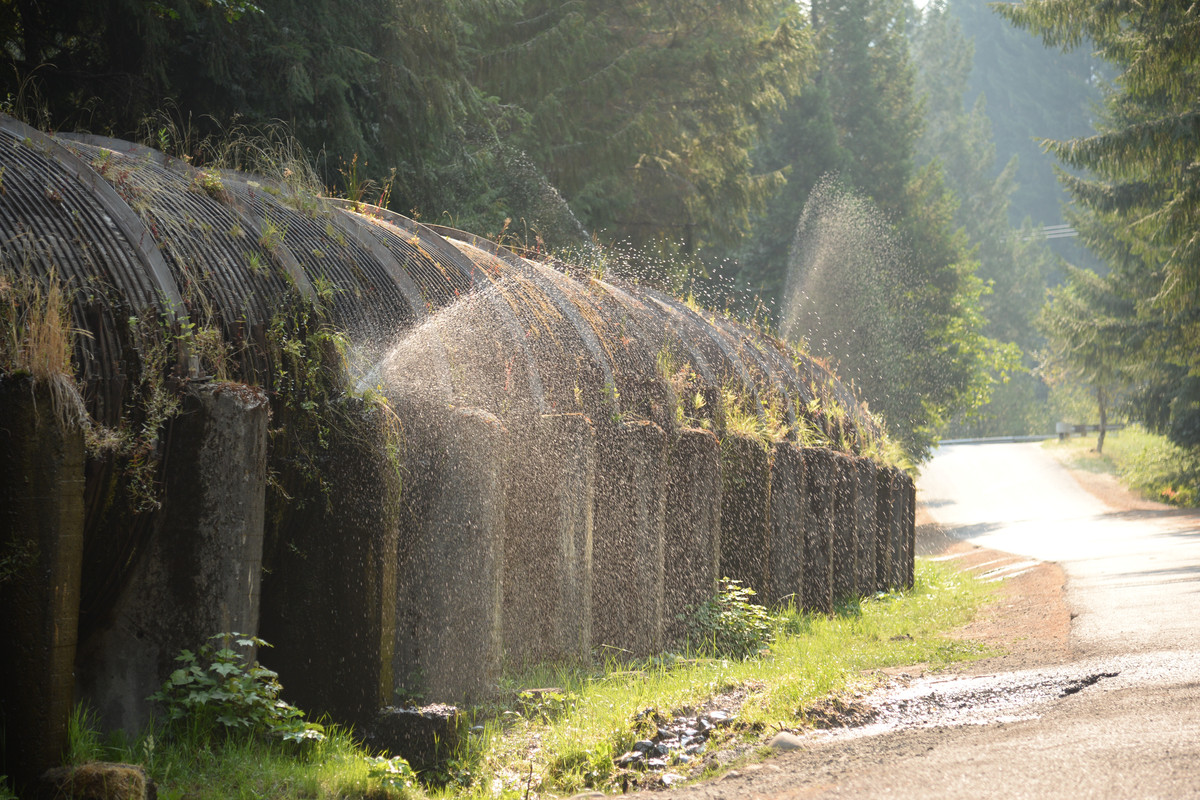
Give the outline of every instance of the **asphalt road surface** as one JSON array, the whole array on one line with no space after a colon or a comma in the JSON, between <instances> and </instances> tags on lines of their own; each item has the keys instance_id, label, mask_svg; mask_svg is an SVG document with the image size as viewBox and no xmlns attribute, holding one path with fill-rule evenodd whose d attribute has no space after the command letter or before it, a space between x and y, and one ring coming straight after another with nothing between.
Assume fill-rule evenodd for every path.
<instances>
[{"instance_id":1,"label":"asphalt road surface","mask_svg":"<svg viewBox=\"0 0 1200 800\"><path fill-rule=\"evenodd\" d=\"M1060 565L1066 574L1066 599L1072 614L1069 658L1022 671L966 678L940 676L916 681L888 701L884 724L808 740L804 748L718 781L672 792L672 796L703 798L1027 798L1200 798L1200 515L1144 504L1139 509L1110 504L1088 492L1036 443L945 446L926 467L918 485L919 499L952 539Z\"/></svg>"}]
</instances>

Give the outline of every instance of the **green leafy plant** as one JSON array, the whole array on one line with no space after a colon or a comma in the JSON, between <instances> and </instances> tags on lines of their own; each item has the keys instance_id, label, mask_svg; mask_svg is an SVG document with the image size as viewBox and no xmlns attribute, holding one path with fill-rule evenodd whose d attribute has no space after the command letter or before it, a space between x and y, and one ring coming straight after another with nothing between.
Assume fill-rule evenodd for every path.
<instances>
[{"instance_id":1,"label":"green leafy plant","mask_svg":"<svg viewBox=\"0 0 1200 800\"><path fill-rule=\"evenodd\" d=\"M365 760L368 767L368 777L373 781L377 781L385 789L405 789L413 787L417 781L417 775L408 762L402 757L366 756Z\"/></svg>"},{"instance_id":2,"label":"green leafy plant","mask_svg":"<svg viewBox=\"0 0 1200 800\"><path fill-rule=\"evenodd\" d=\"M699 652L709 655L744 659L758 653L773 641L775 620L765 607L752 601L756 593L753 589L727 577L722 579L717 595L699 606L691 609L691 614L684 616L689 644Z\"/></svg>"},{"instance_id":3,"label":"green leafy plant","mask_svg":"<svg viewBox=\"0 0 1200 800\"><path fill-rule=\"evenodd\" d=\"M323 741L325 736L321 725L304 721L302 711L279 698L282 688L276 673L239 654L233 647L245 649L271 646L261 638L235 633L213 635L195 651L184 649L176 659L181 665L150 699L163 703L168 716L168 725L207 741L220 730L231 736L238 733L273 736L290 742Z\"/></svg>"}]
</instances>

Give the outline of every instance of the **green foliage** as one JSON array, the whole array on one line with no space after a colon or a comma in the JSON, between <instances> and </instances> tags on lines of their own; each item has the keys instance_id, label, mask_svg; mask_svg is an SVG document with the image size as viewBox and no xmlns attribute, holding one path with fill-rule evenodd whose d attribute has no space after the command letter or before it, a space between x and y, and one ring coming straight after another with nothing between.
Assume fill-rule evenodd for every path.
<instances>
[{"instance_id":1,"label":"green foliage","mask_svg":"<svg viewBox=\"0 0 1200 800\"><path fill-rule=\"evenodd\" d=\"M385 789L408 789L417 784L417 775L406 760L402 757L369 756L365 758L368 769L368 777Z\"/></svg>"},{"instance_id":2,"label":"green foliage","mask_svg":"<svg viewBox=\"0 0 1200 800\"><path fill-rule=\"evenodd\" d=\"M585 225L608 240L625 240L641 245L660 238L678 243L683 253L692 253L705 241L735 238L745 227L747 214L781 184L781 174L756 172L748 157L758 129L798 87L810 55L794 4L772 0L741 0L716 6L696 0L674 3L646 0L616 5L602 1L524 0L506 4L491 26L479 25L472 43L482 52L473 80L501 102L503 124L513 130L512 141L540 166Z\"/></svg>"},{"instance_id":3,"label":"green foliage","mask_svg":"<svg viewBox=\"0 0 1200 800\"><path fill-rule=\"evenodd\" d=\"M704 655L744 659L758 654L773 641L775 621L765 607L753 602L756 591L735 580L723 577L717 595L689 612L685 618L689 648Z\"/></svg>"},{"instance_id":4,"label":"green foliage","mask_svg":"<svg viewBox=\"0 0 1200 800\"><path fill-rule=\"evenodd\" d=\"M1064 442L1050 441L1044 445L1075 469L1113 474L1127 486L1147 499L1185 507L1200 507L1200 458L1194 448L1183 448L1172 443L1167 437L1149 432L1142 426L1132 425L1110 435L1104 452L1098 454L1087 439L1071 438Z\"/></svg>"},{"instance_id":5,"label":"green foliage","mask_svg":"<svg viewBox=\"0 0 1200 800\"><path fill-rule=\"evenodd\" d=\"M1117 71L1095 135L1043 141L1043 145L1074 173L1060 172L1060 179L1076 202L1070 217L1087 247L1103 261L1109 275L1093 280L1073 272L1070 287L1085 303L1085 283L1106 282L1105 294L1120 298L1122 309L1100 308L1110 346L1098 352L1095 339L1087 351L1093 375L1100 361L1103 370L1119 375L1141 401L1133 405L1153 427L1172 433L1180 444L1197 447L1192 431L1199 424L1200 408L1193 408L1185 378L1200 369L1200 237L1195 236L1200 209L1200 55L1194 45L1200 26L1192 7L1160 0L1146 5L1095 4L1072 0L1046 0L1042 2L997 6L1002 16L1040 36L1047 46L1071 49L1086 43ZM1050 318L1067 316L1063 298L1057 298L1060 308L1050 307ZM1175 415L1179 424L1166 421L1170 413Z\"/></svg>"},{"instance_id":6,"label":"green foliage","mask_svg":"<svg viewBox=\"0 0 1200 800\"><path fill-rule=\"evenodd\" d=\"M168 727L177 735L183 735L201 742L211 742L221 731L227 736L242 734L272 736L290 742L322 741L325 737L322 725L303 722L303 712L279 698L282 688L276 673L238 653L234 647L246 650L271 645L256 637L233 633L213 635L195 651L185 649L174 659L181 664L151 699L162 703L166 711Z\"/></svg>"}]
</instances>

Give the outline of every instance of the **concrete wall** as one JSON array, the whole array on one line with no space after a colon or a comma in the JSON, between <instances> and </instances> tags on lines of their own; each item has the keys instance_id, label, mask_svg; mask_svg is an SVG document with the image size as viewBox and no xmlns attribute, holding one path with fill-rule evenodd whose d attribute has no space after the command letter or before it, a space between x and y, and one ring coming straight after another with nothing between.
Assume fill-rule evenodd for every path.
<instances>
[{"instance_id":1,"label":"concrete wall","mask_svg":"<svg viewBox=\"0 0 1200 800\"><path fill-rule=\"evenodd\" d=\"M502 647L502 591L508 449L507 431L494 416L475 409L449 409L440 414L430 414L406 429L409 437L408 487L402 496L402 524L399 544L394 675L400 690L419 694L429 701L473 702L490 694L499 676Z\"/></svg>"},{"instance_id":2,"label":"concrete wall","mask_svg":"<svg viewBox=\"0 0 1200 800\"><path fill-rule=\"evenodd\" d=\"M805 483L804 525L805 539L804 579L802 596L804 608L821 613L832 614L834 598L834 513L838 470L833 452L822 448L810 448L803 451Z\"/></svg>"},{"instance_id":3,"label":"concrete wall","mask_svg":"<svg viewBox=\"0 0 1200 800\"><path fill-rule=\"evenodd\" d=\"M658 651L663 639L663 606L665 514L668 442L665 432L650 422L621 423L599 432L593 555L593 647L616 648L617 653L644 655Z\"/></svg>"},{"instance_id":4,"label":"concrete wall","mask_svg":"<svg viewBox=\"0 0 1200 800\"><path fill-rule=\"evenodd\" d=\"M664 634L667 644L681 640L685 633L683 616L688 606L697 606L715 595L720 577L722 498L721 445L711 432L695 429L683 429L672 446L669 454L664 531Z\"/></svg>"},{"instance_id":5,"label":"concrete wall","mask_svg":"<svg viewBox=\"0 0 1200 800\"><path fill-rule=\"evenodd\" d=\"M0 378L0 524L0 610L0 639L3 655L0 659L0 719L5 727L3 766L17 790L32 783L43 770L60 764L74 692L74 670L84 523L83 486L84 449L81 431L58 419L48 388L27 378Z\"/></svg>"},{"instance_id":6,"label":"concrete wall","mask_svg":"<svg viewBox=\"0 0 1200 800\"><path fill-rule=\"evenodd\" d=\"M768 583L763 592L763 599L771 608L792 604L800 606L803 600L805 548L805 520L806 494L803 451L791 443L780 443L773 448L771 463L769 510L770 536L768 575Z\"/></svg>"},{"instance_id":7,"label":"concrete wall","mask_svg":"<svg viewBox=\"0 0 1200 800\"><path fill-rule=\"evenodd\" d=\"M536 660L575 661L586 659L591 645L593 534L596 464L596 442L592 423L581 414L541 415L530 434L514 437L509 464L504 546L503 592L503 644L505 664L516 666Z\"/></svg>"},{"instance_id":8,"label":"concrete wall","mask_svg":"<svg viewBox=\"0 0 1200 800\"><path fill-rule=\"evenodd\" d=\"M771 452L759 440L730 434L721 441L722 488L720 573L725 577L736 580L758 592L764 592L768 585L768 566L770 558L770 512Z\"/></svg>"},{"instance_id":9,"label":"concrete wall","mask_svg":"<svg viewBox=\"0 0 1200 800\"><path fill-rule=\"evenodd\" d=\"M306 504L284 503L285 516L274 524L264 563L260 635L274 646L259 654L263 663L278 672L288 700L315 717L323 714L358 725L368 719L392 698L399 517L400 477L383 446L382 415L357 401L347 400L341 410L342 421L327 432L328 443L320 469L329 494L310 498Z\"/></svg>"},{"instance_id":10,"label":"concrete wall","mask_svg":"<svg viewBox=\"0 0 1200 800\"><path fill-rule=\"evenodd\" d=\"M174 658L182 648L193 648L214 634L223 632L258 633L266 474L267 401L263 391L241 384L190 384L183 392L181 413L170 422L163 462L162 508L155 516L152 536L119 597L109 625L81 643L79 680L81 693L94 706L106 727L138 731L148 720L149 706L142 700L155 691L174 668Z\"/></svg>"},{"instance_id":11,"label":"concrete wall","mask_svg":"<svg viewBox=\"0 0 1200 800\"><path fill-rule=\"evenodd\" d=\"M857 597L858 547L857 492L857 474L852 457L840 453L832 453L834 487L833 496L833 596L835 603Z\"/></svg>"}]
</instances>

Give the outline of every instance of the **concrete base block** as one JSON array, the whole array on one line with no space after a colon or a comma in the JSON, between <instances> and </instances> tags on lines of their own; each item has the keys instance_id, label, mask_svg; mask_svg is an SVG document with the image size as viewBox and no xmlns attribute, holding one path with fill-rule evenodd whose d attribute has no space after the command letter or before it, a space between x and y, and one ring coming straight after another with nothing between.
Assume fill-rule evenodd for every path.
<instances>
[{"instance_id":1,"label":"concrete base block","mask_svg":"<svg viewBox=\"0 0 1200 800\"><path fill-rule=\"evenodd\" d=\"M834 499L836 488L836 470L834 452L821 448L808 448L803 450L805 485L804 519L805 545L803 604L804 608L820 613L833 614Z\"/></svg>"},{"instance_id":2,"label":"concrete base block","mask_svg":"<svg viewBox=\"0 0 1200 800\"><path fill-rule=\"evenodd\" d=\"M8 734L2 738L4 768L18 791L32 784L43 771L61 763L75 688L74 667L79 609L84 520L84 451L81 431L58 421L48 389L29 378L0 379L0 515L0 651L0 722Z\"/></svg>"},{"instance_id":3,"label":"concrete base block","mask_svg":"<svg viewBox=\"0 0 1200 800\"><path fill-rule=\"evenodd\" d=\"M453 409L440 414L429 410L418 419L405 420L410 444L405 473L413 478L404 491L399 559L398 599L394 672L401 692L419 693L426 702L473 703L494 693L500 670L502 625L501 613L505 511L505 474L508 452L508 434L494 416L475 409Z\"/></svg>"},{"instance_id":4,"label":"concrete base block","mask_svg":"<svg viewBox=\"0 0 1200 800\"><path fill-rule=\"evenodd\" d=\"M854 464L854 477L856 482L855 511L857 556L856 583L858 594L864 596L873 594L876 590L876 564L878 540L878 533L876 519L876 465L867 458L857 458Z\"/></svg>"},{"instance_id":5,"label":"concrete base block","mask_svg":"<svg viewBox=\"0 0 1200 800\"><path fill-rule=\"evenodd\" d=\"M767 589L770 539L769 506L771 467L771 452L757 439L728 435L722 441L722 524L720 570L723 576L738 581L760 593Z\"/></svg>"},{"instance_id":6,"label":"concrete base block","mask_svg":"<svg viewBox=\"0 0 1200 800\"><path fill-rule=\"evenodd\" d=\"M853 460L850 456L834 452L833 460L835 486L834 491L833 591L835 603L857 596L857 560L858 552L857 535L857 475Z\"/></svg>"},{"instance_id":7,"label":"concrete base block","mask_svg":"<svg viewBox=\"0 0 1200 800\"><path fill-rule=\"evenodd\" d=\"M579 661L587 658L591 644L592 563L596 457L595 435L590 421L580 414L542 416L536 423L536 430L520 437L510 461L504 550L503 639L505 663L516 665L540 660Z\"/></svg>"},{"instance_id":8,"label":"concrete base block","mask_svg":"<svg viewBox=\"0 0 1200 800\"><path fill-rule=\"evenodd\" d=\"M664 622L666 643L680 641L685 633L683 621L679 619L689 606L697 606L714 596L718 588L721 533L721 444L711 432L697 429L684 429L669 454L664 533Z\"/></svg>"},{"instance_id":9,"label":"concrete base block","mask_svg":"<svg viewBox=\"0 0 1200 800\"><path fill-rule=\"evenodd\" d=\"M769 516L770 520L769 579L763 600L771 607L785 606L790 603L800 606L803 601L805 542L804 520L806 499L803 452L794 445L785 443L775 446L771 461L770 498Z\"/></svg>"},{"instance_id":10,"label":"concrete base block","mask_svg":"<svg viewBox=\"0 0 1200 800\"><path fill-rule=\"evenodd\" d=\"M647 655L661 649L663 630L664 553L667 438L663 430L650 422L621 424L598 431L598 462L594 526L593 573L593 645L614 647L633 655Z\"/></svg>"},{"instance_id":11,"label":"concrete base block","mask_svg":"<svg viewBox=\"0 0 1200 800\"><path fill-rule=\"evenodd\" d=\"M181 413L171 421L164 461L162 507L155 517L151 538L118 598L109 626L94 633L80 650L80 695L98 711L104 728L137 731L148 722L150 707L144 699L157 690L176 665L174 659L182 648L194 648L214 634L225 632L257 634L263 543L268 403L262 390L241 384L189 385L184 392Z\"/></svg>"}]
</instances>

